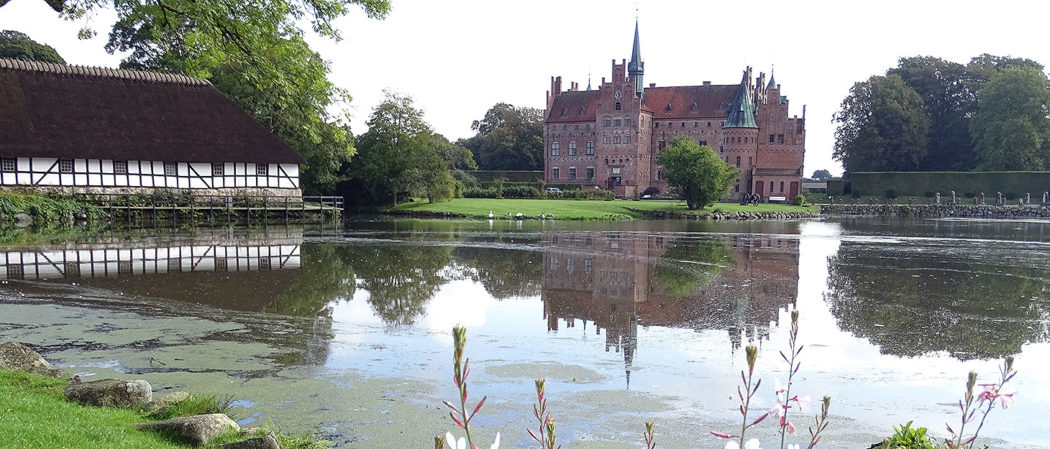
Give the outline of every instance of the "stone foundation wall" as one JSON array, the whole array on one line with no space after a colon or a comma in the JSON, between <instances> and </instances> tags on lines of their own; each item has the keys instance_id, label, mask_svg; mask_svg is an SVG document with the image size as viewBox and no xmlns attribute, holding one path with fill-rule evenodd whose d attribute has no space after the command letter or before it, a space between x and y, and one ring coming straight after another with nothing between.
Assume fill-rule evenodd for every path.
<instances>
[{"instance_id":1,"label":"stone foundation wall","mask_svg":"<svg viewBox=\"0 0 1050 449\"><path fill-rule=\"evenodd\" d=\"M967 205L888 205L821 205L821 214L830 215L857 216L892 216L918 218L944 218L948 217L965 218L1000 219L1050 219L1050 208L1043 207L1038 205L1013 206Z\"/></svg>"},{"instance_id":2,"label":"stone foundation wall","mask_svg":"<svg viewBox=\"0 0 1050 449\"><path fill-rule=\"evenodd\" d=\"M645 216L651 219L687 219L710 220L792 220L812 218L818 218L819 214L807 212L782 212L760 211L720 212L678 212L656 211L628 208L627 209Z\"/></svg>"}]
</instances>

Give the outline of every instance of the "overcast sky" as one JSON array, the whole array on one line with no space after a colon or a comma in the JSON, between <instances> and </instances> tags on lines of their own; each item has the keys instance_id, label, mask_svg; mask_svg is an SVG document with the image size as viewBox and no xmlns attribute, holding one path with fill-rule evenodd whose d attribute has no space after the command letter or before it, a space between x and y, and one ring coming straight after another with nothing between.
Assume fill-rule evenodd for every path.
<instances>
[{"instance_id":1,"label":"overcast sky","mask_svg":"<svg viewBox=\"0 0 1050 449\"><path fill-rule=\"evenodd\" d=\"M1041 1L976 1L886 0L879 2L830 1L759 1L589 0L585 1L551 0L509 1L488 0L392 0L392 12L385 21L370 20L358 11L336 22L344 36L340 43L313 37L310 44L332 63L332 80L352 93L353 132L365 132L364 122L386 88L412 96L436 130L452 140L472 135L469 124L497 102L542 108L552 74L585 86L590 72L594 86L610 74L612 60L629 59L637 3L639 11L642 55L646 65L645 81L659 86L700 84L705 79L716 84L736 84L744 67L753 66L756 74L775 68L776 79L791 102L791 114L802 115L803 104L807 106L806 175L823 167L840 174L841 168L831 157L834 141L831 117L853 83L884 72L902 56L931 55L964 63L980 53L1025 57L1050 64L1050 45L1047 38L1049 4ZM88 23L100 32L94 40L78 41L75 34L84 22L64 22L40 0L13 0L0 10L0 29L14 29L55 47L70 64L117 66L121 57L105 54L103 47L113 13L100 13Z\"/></svg>"}]
</instances>

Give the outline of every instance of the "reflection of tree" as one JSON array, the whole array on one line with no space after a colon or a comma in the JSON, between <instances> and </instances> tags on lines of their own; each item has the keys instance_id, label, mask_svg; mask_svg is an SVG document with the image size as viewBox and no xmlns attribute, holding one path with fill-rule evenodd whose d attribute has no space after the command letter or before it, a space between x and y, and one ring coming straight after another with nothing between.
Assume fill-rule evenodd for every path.
<instances>
[{"instance_id":1,"label":"reflection of tree","mask_svg":"<svg viewBox=\"0 0 1050 449\"><path fill-rule=\"evenodd\" d=\"M663 245L663 255L654 265L652 273L653 284L660 292L677 297L685 297L703 290L724 270L735 262L725 239L715 238L699 240L673 239Z\"/></svg>"},{"instance_id":2,"label":"reflection of tree","mask_svg":"<svg viewBox=\"0 0 1050 449\"><path fill-rule=\"evenodd\" d=\"M505 248L464 247L456 248L454 255L458 263L472 268L469 275L474 281L482 284L488 293L498 300L513 297L540 295L542 284L543 253L534 251L509 251Z\"/></svg>"},{"instance_id":3,"label":"reflection of tree","mask_svg":"<svg viewBox=\"0 0 1050 449\"><path fill-rule=\"evenodd\" d=\"M359 246L350 251L349 259L358 277L358 287L367 290L370 294L368 300L378 316L390 325L408 325L424 313L424 306L447 280L441 271L450 264L452 246L437 246L384 244Z\"/></svg>"},{"instance_id":4,"label":"reflection of tree","mask_svg":"<svg viewBox=\"0 0 1050 449\"><path fill-rule=\"evenodd\" d=\"M328 306L333 301L352 298L355 290L353 267L349 266L346 261L353 248L344 245L312 243L301 246L301 267L302 277L284 291L279 293L273 302L264 307L265 312L287 315L314 317L328 314Z\"/></svg>"},{"instance_id":5,"label":"reflection of tree","mask_svg":"<svg viewBox=\"0 0 1050 449\"><path fill-rule=\"evenodd\" d=\"M956 253L951 255L922 253L916 256L878 251L869 246L842 244L837 255L830 260L827 299L840 327L879 345L882 352L904 356L917 356L931 352L947 351L959 359L996 358L1019 353L1024 343L1048 340L1047 328L1042 324L1047 317L1046 279L1050 279L1050 271L1034 267L983 262L996 257L982 250L982 262L962 260L967 256Z\"/></svg>"}]
</instances>

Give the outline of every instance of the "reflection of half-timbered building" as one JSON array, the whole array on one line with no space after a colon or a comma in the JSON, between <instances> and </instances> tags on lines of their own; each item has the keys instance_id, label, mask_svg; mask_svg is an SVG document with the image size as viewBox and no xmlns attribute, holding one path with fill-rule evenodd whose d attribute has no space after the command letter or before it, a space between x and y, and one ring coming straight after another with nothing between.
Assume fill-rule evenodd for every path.
<instances>
[{"instance_id":1,"label":"reflection of half-timbered building","mask_svg":"<svg viewBox=\"0 0 1050 449\"><path fill-rule=\"evenodd\" d=\"M24 188L72 193L149 193L157 189L175 189L217 195L263 194L268 195L301 195L299 176L300 156L207 82L181 75L0 59L0 189Z\"/></svg>"}]
</instances>

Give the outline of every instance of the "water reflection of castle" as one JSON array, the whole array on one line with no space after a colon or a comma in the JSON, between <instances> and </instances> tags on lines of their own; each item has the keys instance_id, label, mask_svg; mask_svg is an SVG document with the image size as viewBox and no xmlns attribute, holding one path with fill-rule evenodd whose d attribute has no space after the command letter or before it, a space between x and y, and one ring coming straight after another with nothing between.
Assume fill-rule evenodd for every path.
<instances>
[{"instance_id":1,"label":"water reflection of castle","mask_svg":"<svg viewBox=\"0 0 1050 449\"><path fill-rule=\"evenodd\" d=\"M752 341L768 338L770 324L778 321L779 311L795 302L798 283L798 240L781 236L730 236L701 235L688 237L631 233L579 233L575 234L547 234L544 239L544 269L542 297L549 330L556 330L562 325L573 328L578 320L593 322L597 334L605 330L606 350L622 351L629 371L636 347L638 325L726 330L734 348L740 347L745 339Z\"/></svg>"}]
</instances>

